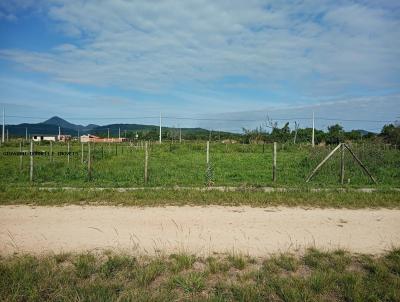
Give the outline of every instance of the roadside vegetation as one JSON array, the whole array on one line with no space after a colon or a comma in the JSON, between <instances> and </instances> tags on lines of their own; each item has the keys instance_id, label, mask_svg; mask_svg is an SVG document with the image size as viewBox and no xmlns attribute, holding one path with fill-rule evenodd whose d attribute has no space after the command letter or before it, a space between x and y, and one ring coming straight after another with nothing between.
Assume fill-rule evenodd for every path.
<instances>
[{"instance_id":1,"label":"roadside vegetation","mask_svg":"<svg viewBox=\"0 0 400 302\"><path fill-rule=\"evenodd\" d=\"M302 257L289 254L274 255L266 258L253 258L241 255L212 255L208 257L199 257L183 254L135 257L131 255L106 252L75 254L59 254L47 256L15 255L0 258L0 301L7 301L400 301L400 249L394 249L379 257L360 254L351 254L341 250L325 252L310 248Z\"/></svg>"},{"instance_id":2,"label":"roadside vegetation","mask_svg":"<svg viewBox=\"0 0 400 302\"><path fill-rule=\"evenodd\" d=\"M82 205L108 205L131 206L165 206L172 205L176 206L191 205L197 206L214 205L234 206L247 205L255 207L288 206L324 207L345 208L376 208L380 207L391 208L400 208L400 192L391 190L381 190L374 192L367 192L351 191L345 192L337 190L314 192L303 190L283 192L265 192L248 189L234 192L213 190L214 191L204 191L189 189L178 190L170 189L164 189L156 190L148 189L123 192L111 189L99 190L94 190L87 188L80 190L71 190L57 189L49 191L33 187L17 188L6 186L0 186L0 205L15 205L19 204L46 205L50 206L71 204Z\"/></svg>"}]
</instances>

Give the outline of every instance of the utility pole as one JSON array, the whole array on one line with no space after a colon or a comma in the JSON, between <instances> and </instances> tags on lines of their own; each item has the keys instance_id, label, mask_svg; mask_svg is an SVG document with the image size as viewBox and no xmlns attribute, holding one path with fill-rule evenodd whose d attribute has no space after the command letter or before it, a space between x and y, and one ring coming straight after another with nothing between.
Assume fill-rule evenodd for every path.
<instances>
[{"instance_id":1,"label":"utility pole","mask_svg":"<svg viewBox=\"0 0 400 302\"><path fill-rule=\"evenodd\" d=\"M316 146L315 145L315 123L314 112L313 110L312 121L312 147Z\"/></svg>"},{"instance_id":2,"label":"utility pole","mask_svg":"<svg viewBox=\"0 0 400 302\"><path fill-rule=\"evenodd\" d=\"M7 127L6 131L7 129L6 134L6 140L8 143L9 139L9 131Z\"/></svg>"},{"instance_id":3,"label":"utility pole","mask_svg":"<svg viewBox=\"0 0 400 302\"><path fill-rule=\"evenodd\" d=\"M61 129L59 125L59 129L58 140L61 140Z\"/></svg>"},{"instance_id":4,"label":"utility pole","mask_svg":"<svg viewBox=\"0 0 400 302\"><path fill-rule=\"evenodd\" d=\"M182 130L183 129L179 128L179 138L180 144L182 141Z\"/></svg>"},{"instance_id":5,"label":"utility pole","mask_svg":"<svg viewBox=\"0 0 400 302\"><path fill-rule=\"evenodd\" d=\"M294 144L296 144L297 134L299 128L299 124L295 121L295 133L294 140Z\"/></svg>"},{"instance_id":6,"label":"utility pole","mask_svg":"<svg viewBox=\"0 0 400 302\"><path fill-rule=\"evenodd\" d=\"M124 136L126 139L127 130L125 128L124 132Z\"/></svg>"},{"instance_id":7,"label":"utility pole","mask_svg":"<svg viewBox=\"0 0 400 302\"><path fill-rule=\"evenodd\" d=\"M3 116L2 131L2 143L4 143L5 139L5 110L3 106Z\"/></svg>"},{"instance_id":8,"label":"utility pole","mask_svg":"<svg viewBox=\"0 0 400 302\"><path fill-rule=\"evenodd\" d=\"M25 136L27 142L28 138L28 128L26 126L26 138Z\"/></svg>"},{"instance_id":9,"label":"utility pole","mask_svg":"<svg viewBox=\"0 0 400 302\"><path fill-rule=\"evenodd\" d=\"M119 139L120 141L121 135L121 129L119 127L119 137L118 135Z\"/></svg>"},{"instance_id":10,"label":"utility pole","mask_svg":"<svg viewBox=\"0 0 400 302\"><path fill-rule=\"evenodd\" d=\"M159 142L161 145L162 141L162 116L160 111L160 116L159 131Z\"/></svg>"}]
</instances>

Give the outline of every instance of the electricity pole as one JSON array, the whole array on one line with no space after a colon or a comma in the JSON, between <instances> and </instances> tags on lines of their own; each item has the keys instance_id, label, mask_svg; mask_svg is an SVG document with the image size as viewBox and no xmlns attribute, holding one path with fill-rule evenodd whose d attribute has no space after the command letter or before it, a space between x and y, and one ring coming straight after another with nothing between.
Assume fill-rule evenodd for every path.
<instances>
[{"instance_id":1,"label":"electricity pole","mask_svg":"<svg viewBox=\"0 0 400 302\"><path fill-rule=\"evenodd\" d=\"M313 110L312 121L312 147L316 146L315 145L315 121L314 116L314 112Z\"/></svg>"}]
</instances>

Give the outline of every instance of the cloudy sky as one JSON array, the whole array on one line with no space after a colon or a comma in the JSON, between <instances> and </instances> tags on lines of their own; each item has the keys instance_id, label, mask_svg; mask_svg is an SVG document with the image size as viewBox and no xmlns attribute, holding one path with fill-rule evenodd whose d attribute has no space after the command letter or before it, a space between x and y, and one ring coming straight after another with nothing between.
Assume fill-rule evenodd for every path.
<instances>
[{"instance_id":1,"label":"cloudy sky","mask_svg":"<svg viewBox=\"0 0 400 302\"><path fill-rule=\"evenodd\" d=\"M116 122L155 124L160 111L166 118L165 123L172 126L201 126L215 129L236 130L261 124L267 115L280 123L297 120L301 126L310 126L310 118L314 110L320 129L339 121L347 128L361 128L378 132L385 122L400 119L400 1L267 1L251 0L141 1L115 0L111 1L71 0L0 0L0 105L6 107L7 123L37 122L54 115L64 117L72 122L106 124Z\"/></svg>"}]
</instances>

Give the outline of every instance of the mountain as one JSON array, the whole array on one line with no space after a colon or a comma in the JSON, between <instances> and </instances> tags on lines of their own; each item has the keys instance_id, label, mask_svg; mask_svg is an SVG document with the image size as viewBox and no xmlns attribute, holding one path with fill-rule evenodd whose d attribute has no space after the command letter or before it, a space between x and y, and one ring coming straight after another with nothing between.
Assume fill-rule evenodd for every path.
<instances>
[{"instance_id":1,"label":"mountain","mask_svg":"<svg viewBox=\"0 0 400 302\"><path fill-rule=\"evenodd\" d=\"M81 135L89 133L102 136L107 136L109 130L111 136L118 136L119 128L121 131L121 135L123 135L124 131L139 131L143 130L154 131L158 131L158 125L127 124L112 124L101 126L94 124L90 124L86 126L74 124L67 121L57 116L55 116L43 122L37 123L24 123L16 125L6 125L10 136L14 136L25 137L26 131L31 135L45 134L46 135L57 135L60 127L61 129L61 133L73 136L78 136L78 130ZM182 132L204 133L204 135L208 135L208 130L197 128L182 128ZM172 128L164 127L162 128L166 130Z\"/></svg>"},{"instance_id":2,"label":"mountain","mask_svg":"<svg viewBox=\"0 0 400 302\"><path fill-rule=\"evenodd\" d=\"M79 125L73 124L57 116L55 116L43 122L42 124L50 125L54 125L59 126L64 129L68 129L83 132L87 132L95 128L99 127L99 126L94 124L90 124L86 126Z\"/></svg>"},{"instance_id":3,"label":"mountain","mask_svg":"<svg viewBox=\"0 0 400 302\"><path fill-rule=\"evenodd\" d=\"M62 128L66 129L79 130L83 128L83 126L73 124L57 116L55 116L41 123L47 125L52 125L59 126Z\"/></svg>"},{"instance_id":4,"label":"mountain","mask_svg":"<svg viewBox=\"0 0 400 302\"><path fill-rule=\"evenodd\" d=\"M360 133L362 137L363 136L364 136L372 134L376 134L376 133L360 129L356 130L355 131Z\"/></svg>"}]
</instances>

